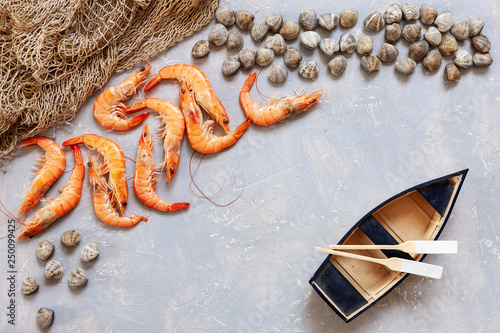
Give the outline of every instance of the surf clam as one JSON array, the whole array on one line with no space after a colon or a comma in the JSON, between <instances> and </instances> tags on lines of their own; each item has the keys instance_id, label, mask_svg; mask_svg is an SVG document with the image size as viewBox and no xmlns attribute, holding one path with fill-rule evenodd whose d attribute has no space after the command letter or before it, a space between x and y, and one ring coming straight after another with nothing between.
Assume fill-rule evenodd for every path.
<instances>
[{"instance_id":1,"label":"surf clam","mask_svg":"<svg viewBox=\"0 0 500 333\"><path fill-rule=\"evenodd\" d=\"M282 27L283 21L283 16L280 14L274 13L270 13L266 18L265 22L268 27L269 27L269 31L276 33L279 32L280 28Z\"/></svg>"},{"instance_id":2,"label":"surf clam","mask_svg":"<svg viewBox=\"0 0 500 333\"><path fill-rule=\"evenodd\" d=\"M419 19L420 16L419 11L415 5L408 3L406 3L401 6L403 17L406 21L410 21Z\"/></svg>"},{"instance_id":3,"label":"surf clam","mask_svg":"<svg viewBox=\"0 0 500 333\"><path fill-rule=\"evenodd\" d=\"M81 254L81 260L85 262L89 262L95 259L99 256L99 251L97 245L94 243L87 243L83 248Z\"/></svg>"},{"instance_id":4,"label":"surf clam","mask_svg":"<svg viewBox=\"0 0 500 333\"><path fill-rule=\"evenodd\" d=\"M255 18L254 14L246 10L237 10L235 16L235 22L238 27L239 28L243 30L250 30L252 26L253 22Z\"/></svg>"},{"instance_id":5,"label":"surf clam","mask_svg":"<svg viewBox=\"0 0 500 333\"><path fill-rule=\"evenodd\" d=\"M228 33L226 28L223 24L218 23L214 25L209 33L209 38L208 36L209 41L214 43L217 46L221 46L225 44L227 40Z\"/></svg>"},{"instance_id":6,"label":"surf clam","mask_svg":"<svg viewBox=\"0 0 500 333\"><path fill-rule=\"evenodd\" d=\"M380 49L378 50L377 55L378 59L383 62L393 62L398 57L399 53L399 51L396 46L393 45L388 43L383 43Z\"/></svg>"},{"instance_id":7,"label":"surf clam","mask_svg":"<svg viewBox=\"0 0 500 333\"><path fill-rule=\"evenodd\" d=\"M228 76L234 75L237 72L241 65L237 57L233 56L230 56L224 61L222 67L222 71L223 75Z\"/></svg>"},{"instance_id":8,"label":"surf clam","mask_svg":"<svg viewBox=\"0 0 500 333\"><path fill-rule=\"evenodd\" d=\"M491 52L485 53L481 53L477 52L479 53L475 53L473 57L473 62L475 66L480 67L484 67L489 66L493 63L493 59L490 53Z\"/></svg>"},{"instance_id":9,"label":"surf clam","mask_svg":"<svg viewBox=\"0 0 500 333\"><path fill-rule=\"evenodd\" d=\"M298 64L302 61L302 57L301 53L295 48L291 47L289 48L288 48L284 55L284 61L285 65L291 68L294 68L298 66Z\"/></svg>"},{"instance_id":10,"label":"surf clam","mask_svg":"<svg viewBox=\"0 0 500 333\"><path fill-rule=\"evenodd\" d=\"M429 27L429 28L425 34L424 35L425 40L427 40L431 46L437 46L441 43L442 37L442 35L440 31L435 27Z\"/></svg>"},{"instance_id":11,"label":"surf clam","mask_svg":"<svg viewBox=\"0 0 500 333\"><path fill-rule=\"evenodd\" d=\"M364 55L361 59L361 64L364 69L369 73L373 73L380 70L381 66L381 61L376 57L372 55Z\"/></svg>"},{"instance_id":12,"label":"surf clam","mask_svg":"<svg viewBox=\"0 0 500 333\"><path fill-rule=\"evenodd\" d=\"M325 56L330 57L339 50L339 44L337 40L330 38L324 38L319 42L318 46L321 51Z\"/></svg>"},{"instance_id":13,"label":"surf clam","mask_svg":"<svg viewBox=\"0 0 500 333\"><path fill-rule=\"evenodd\" d=\"M420 41L414 42L410 44L409 48L410 52L410 58L414 60L414 61L418 61L423 60L428 53L429 49L429 44L426 40L422 40Z\"/></svg>"},{"instance_id":14,"label":"surf clam","mask_svg":"<svg viewBox=\"0 0 500 333\"><path fill-rule=\"evenodd\" d=\"M256 51L256 63L260 66L264 67L269 65L274 59L275 54L273 53L275 52L270 49L264 48L265 49L260 49Z\"/></svg>"},{"instance_id":15,"label":"surf clam","mask_svg":"<svg viewBox=\"0 0 500 333\"><path fill-rule=\"evenodd\" d=\"M46 278L53 279L59 279L62 277L63 273L63 268L60 262L56 260L52 260L48 261L45 267L45 274Z\"/></svg>"},{"instance_id":16,"label":"surf clam","mask_svg":"<svg viewBox=\"0 0 500 333\"><path fill-rule=\"evenodd\" d=\"M37 245L36 250L36 254L38 259L44 261L48 259L53 253L55 247L53 244L46 240L41 240Z\"/></svg>"},{"instance_id":17,"label":"surf clam","mask_svg":"<svg viewBox=\"0 0 500 333\"><path fill-rule=\"evenodd\" d=\"M297 38L300 34L300 25L296 22L289 20L285 20L279 32L285 40L293 40Z\"/></svg>"},{"instance_id":18,"label":"surf clam","mask_svg":"<svg viewBox=\"0 0 500 333\"><path fill-rule=\"evenodd\" d=\"M332 74L336 76L340 75L345 71L347 64L347 59L342 55L338 55L334 57L333 57L328 64L328 68L329 67Z\"/></svg>"},{"instance_id":19,"label":"surf clam","mask_svg":"<svg viewBox=\"0 0 500 333\"><path fill-rule=\"evenodd\" d=\"M474 37L480 34L484 26L484 22L480 19L477 17L470 17L467 21L467 22L469 26L469 35L470 37Z\"/></svg>"},{"instance_id":20,"label":"surf clam","mask_svg":"<svg viewBox=\"0 0 500 333\"><path fill-rule=\"evenodd\" d=\"M80 268L73 270L68 279L68 286L72 289L77 289L83 287L87 284L88 280L84 270Z\"/></svg>"},{"instance_id":21,"label":"surf clam","mask_svg":"<svg viewBox=\"0 0 500 333\"><path fill-rule=\"evenodd\" d=\"M381 30L384 27L385 23L381 13L377 12L374 12L364 19L364 27L368 30L372 32L377 32Z\"/></svg>"},{"instance_id":22,"label":"surf clam","mask_svg":"<svg viewBox=\"0 0 500 333\"><path fill-rule=\"evenodd\" d=\"M435 18L434 23L437 28L440 32L447 32L451 29L453 22L453 18L452 13L448 11L445 11L441 13Z\"/></svg>"},{"instance_id":23,"label":"surf clam","mask_svg":"<svg viewBox=\"0 0 500 333\"><path fill-rule=\"evenodd\" d=\"M334 30L336 26L337 26L339 21L338 17L334 14L330 12L328 13L324 13L319 16L318 21L318 25L322 28L328 31L330 31Z\"/></svg>"},{"instance_id":24,"label":"surf clam","mask_svg":"<svg viewBox=\"0 0 500 333\"><path fill-rule=\"evenodd\" d=\"M448 56L452 54L454 52L458 50L458 45L457 41L454 36L449 33L442 37L442 41L439 45L439 49L442 55L444 56Z\"/></svg>"},{"instance_id":25,"label":"surf clam","mask_svg":"<svg viewBox=\"0 0 500 333\"><path fill-rule=\"evenodd\" d=\"M455 64L451 63L450 63L445 66L444 77L444 79L449 82L457 82L460 80L461 76L460 70L459 69Z\"/></svg>"},{"instance_id":26,"label":"surf clam","mask_svg":"<svg viewBox=\"0 0 500 333\"><path fill-rule=\"evenodd\" d=\"M438 49L433 49L435 50L431 50L423 60L423 64L425 67L429 69L429 71L433 72L438 70L442 63L442 56Z\"/></svg>"},{"instance_id":27,"label":"surf clam","mask_svg":"<svg viewBox=\"0 0 500 333\"><path fill-rule=\"evenodd\" d=\"M384 14L384 19L387 25L388 24L399 23L402 19L403 14L402 11L401 6L398 4L391 4L386 10Z\"/></svg>"},{"instance_id":28,"label":"surf clam","mask_svg":"<svg viewBox=\"0 0 500 333\"><path fill-rule=\"evenodd\" d=\"M244 41L243 37L239 31L233 30L228 33L228 35L226 45L228 49L234 51L238 51L242 49L244 42Z\"/></svg>"},{"instance_id":29,"label":"surf clam","mask_svg":"<svg viewBox=\"0 0 500 333\"><path fill-rule=\"evenodd\" d=\"M309 49L315 49L318 45L319 41L320 43L321 38L319 34L313 31L306 31L300 35L300 44Z\"/></svg>"},{"instance_id":30,"label":"surf clam","mask_svg":"<svg viewBox=\"0 0 500 333\"><path fill-rule=\"evenodd\" d=\"M418 41L421 37L421 26L417 24L407 24L409 25L405 25L402 31L402 35L405 40L411 43L412 42Z\"/></svg>"},{"instance_id":31,"label":"surf clam","mask_svg":"<svg viewBox=\"0 0 500 333\"><path fill-rule=\"evenodd\" d=\"M258 22L255 22L251 29L251 36L256 42L260 42L264 39L267 34L269 30L269 26L261 21L256 21Z\"/></svg>"},{"instance_id":32,"label":"surf clam","mask_svg":"<svg viewBox=\"0 0 500 333\"><path fill-rule=\"evenodd\" d=\"M81 238L81 236L79 232L75 230L66 230L61 236L61 242L65 245L69 247L76 247L78 244Z\"/></svg>"},{"instance_id":33,"label":"surf clam","mask_svg":"<svg viewBox=\"0 0 500 333\"><path fill-rule=\"evenodd\" d=\"M469 26L467 22L468 21L461 21L457 22L453 22L452 26L450 30L451 34L458 40L462 41L467 39L469 36Z\"/></svg>"},{"instance_id":34,"label":"surf clam","mask_svg":"<svg viewBox=\"0 0 500 333\"><path fill-rule=\"evenodd\" d=\"M398 60L395 65L395 69L400 73L404 75L409 75L413 73L417 65L415 61L413 59L409 58L403 58L399 60Z\"/></svg>"},{"instance_id":35,"label":"surf clam","mask_svg":"<svg viewBox=\"0 0 500 333\"><path fill-rule=\"evenodd\" d=\"M473 59L471 54L465 50L458 50L455 54L454 63L456 66L464 68L468 68L472 66L473 64Z\"/></svg>"},{"instance_id":36,"label":"surf clam","mask_svg":"<svg viewBox=\"0 0 500 333\"><path fill-rule=\"evenodd\" d=\"M473 45L476 50L482 53L486 53L490 51L491 47L491 43L487 36L480 34L476 36L471 39Z\"/></svg>"},{"instance_id":37,"label":"surf clam","mask_svg":"<svg viewBox=\"0 0 500 333\"><path fill-rule=\"evenodd\" d=\"M252 68L255 64L256 59L256 55L255 52L250 50L246 48L244 48L239 52L238 57L239 60L241 64L241 66L244 70L248 70Z\"/></svg>"},{"instance_id":38,"label":"surf clam","mask_svg":"<svg viewBox=\"0 0 500 333\"><path fill-rule=\"evenodd\" d=\"M202 58L206 56L210 53L210 48L209 41L205 40L201 40L197 42L196 42L192 49L191 53L192 57L198 59L198 58Z\"/></svg>"},{"instance_id":39,"label":"surf clam","mask_svg":"<svg viewBox=\"0 0 500 333\"><path fill-rule=\"evenodd\" d=\"M300 25L303 29L307 31L311 31L315 29L316 28L318 24L318 20L316 12L313 10L304 10L299 14L299 18L298 20Z\"/></svg>"},{"instance_id":40,"label":"surf clam","mask_svg":"<svg viewBox=\"0 0 500 333\"><path fill-rule=\"evenodd\" d=\"M437 11L432 7L428 5L424 5L420 7L420 21L425 24L429 25L432 24L437 16Z\"/></svg>"},{"instance_id":41,"label":"surf clam","mask_svg":"<svg viewBox=\"0 0 500 333\"><path fill-rule=\"evenodd\" d=\"M309 60L299 65L299 73L302 77L310 79L314 79L318 77L320 70L320 69L317 63L313 60Z\"/></svg>"},{"instance_id":42,"label":"surf clam","mask_svg":"<svg viewBox=\"0 0 500 333\"><path fill-rule=\"evenodd\" d=\"M385 29L385 36L386 40L390 43L395 43L400 40L402 34L402 30L400 24L398 23L394 23L392 24L388 24Z\"/></svg>"},{"instance_id":43,"label":"surf clam","mask_svg":"<svg viewBox=\"0 0 500 333\"><path fill-rule=\"evenodd\" d=\"M22 285L22 293L27 296L31 295L36 292L39 288L39 284L36 281L34 277L28 277L24 279Z\"/></svg>"},{"instance_id":44,"label":"surf clam","mask_svg":"<svg viewBox=\"0 0 500 333\"><path fill-rule=\"evenodd\" d=\"M227 27L232 26L235 22L235 15L234 11L228 8L224 7L219 7L216 11L215 16L217 21Z\"/></svg>"},{"instance_id":45,"label":"surf clam","mask_svg":"<svg viewBox=\"0 0 500 333\"><path fill-rule=\"evenodd\" d=\"M52 325L54 317L54 312L53 310L42 307L37 312L37 323L40 328L44 329L49 327Z\"/></svg>"},{"instance_id":46,"label":"surf clam","mask_svg":"<svg viewBox=\"0 0 500 333\"><path fill-rule=\"evenodd\" d=\"M271 68L268 73L268 79L273 82L276 83L280 83L285 82L288 76L288 72L287 69L282 66L278 64L274 64Z\"/></svg>"},{"instance_id":47,"label":"surf clam","mask_svg":"<svg viewBox=\"0 0 500 333\"><path fill-rule=\"evenodd\" d=\"M281 55L285 53L287 49L287 45L283 37L279 34L275 34L274 36L270 36L266 39L265 46L267 48L273 50L276 56L277 55Z\"/></svg>"},{"instance_id":48,"label":"surf clam","mask_svg":"<svg viewBox=\"0 0 500 333\"><path fill-rule=\"evenodd\" d=\"M360 55L368 54L372 52L373 50L373 39L369 36L364 36L360 38L357 43L356 50Z\"/></svg>"},{"instance_id":49,"label":"surf clam","mask_svg":"<svg viewBox=\"0 0 500 333\"><path fill-rule=\"evenodd\" d=\"M340 25L343 27L348 28L354 26L356 23L358 18L358 14L357 10L353 9L343 10L339 15L340 19Z\"/></svg>"},{"instance_id":50,"label":"surf clam","mask_svg":"<svg viewBox=\"0 0 500 333\"><path fill-rule=\"evenodd\" d=\"M339 44L341 52L353 53L356 48L356 40L354 36L352 34L348 33L343 33L340 38Z\"/></svg>"}]
</instances>

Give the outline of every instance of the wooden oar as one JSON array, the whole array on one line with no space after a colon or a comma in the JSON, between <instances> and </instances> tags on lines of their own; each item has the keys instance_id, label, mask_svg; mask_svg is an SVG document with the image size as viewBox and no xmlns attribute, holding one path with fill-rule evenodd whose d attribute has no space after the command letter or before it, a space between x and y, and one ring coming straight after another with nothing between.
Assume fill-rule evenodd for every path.
<instances>
[{"instance_id":1,"label":"wooden oar","mask_svg":"<svg viewBox=\"0 0 500 333\"><path fill-rule=\"evenodd\" d=\"M450 254L457 253L458 247L457 241L408 241L403 243L395 245L330 245L328 249L341 250L371 250L375 249L384 250L399 250L407 253L430 254Z\"/></svg>"},{"instance_id":2,"label":"wooden oar","mask_svg":"<svg viewBox=\"0 0 500 333\"><path fill-rule=\"evenodd\" d=\"M443 267L435 265L409 260L398 258L379 259L371 257L363 256L345 252L316 247L316 251L355 259L372 262L383 265L390 269L394 271L404 272L433 278L440 279L443 271Z\"/></svg>"}]
</instances>

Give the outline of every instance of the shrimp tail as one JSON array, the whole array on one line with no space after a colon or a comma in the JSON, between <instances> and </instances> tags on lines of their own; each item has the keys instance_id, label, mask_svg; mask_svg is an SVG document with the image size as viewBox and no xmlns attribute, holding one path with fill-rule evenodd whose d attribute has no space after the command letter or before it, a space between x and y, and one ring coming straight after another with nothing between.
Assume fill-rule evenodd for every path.
<instances>
[{"instance_id":1,"label":"shrimp tail","mask_svg":"<svg viewBox=\"0 0 500 333\"><path fill-rule=\"evenodd\" d=\"M63 147L64 146L74 145L85 142L84 141L84 136L82 135L77 137L69 139L62 143Z\"/></svg>"},{"instance_id":2,"label":"shrimp tail","mask_svg":"<svg viewBox=\"0 0 500 333\"><path fill-rule=\"evenodd\" d=\"M247 119L247 120L240 124L235 130L232 134L238 140L249 127L250 125L250 119Z\"/></svg>"},{"instance_id":3,"label":"shrimp tail","mask_svg":"<svg viewBox=\"0 0 500 333\"><path fill-rule=\"evenodd\" d=\"M174 204L170 204L169 210L170 212L182 210L190 207L190 204L188 203L172 203Z\"/></svg>"},{"instance_id":4,"label":"shrimp tail","mask_svg":"<svg viewBox=\"0 0 500 333\"><path fill-rule=\"evenodd\" d=\"M146 100L142 100L130 106L125 109L124 108L124 113L129 114L144 110L146 107L147 109Z\"/></svg>"},{"instance_id":5,"label":"shrimp tail","mask_svg":"<svg viewBox=\"0 0 500 333\"><path fill-rule=\"evenodd\" d=\"M150 90L160 83L163 80L162 75L158 74L156 74L146 85L144 89L144 92L146 92Z\"/></svg>"},{"instance_id":6,"label":"shrimp tail","mask_svg":"<svg viewBox=\"0 0 500 333\"><path fill-rule=\"evenodd\" d=\"M38 137L32 137L34 138L30 138L23 141L20 147L24 147L32 145L37 144L37 141Z\"/></svg>"},{"instance_id":7,"label":"shrimp tail","mask_svg":"<svg viewBox=\"0 0 500 333\"><path fill-rule=\"evenodd\" d=\"M138 125L144 121L149 115L151 113L147 112L149 113L144 113L133 118L129 121L130 126L133 127L137 126Z\"/></svg>"},{"instance_id":8,"label":"shrimp tail","mask_svg":"<svg viewBox=\"0 0 500 333\"><path fill-rule=\"evenodd\" d=\"M251 73L245 81L241 90L242 94L243 92L247 92L250 90L254 83L257 76L257 72L253 73Z\"/></svg>"}]
</instances>

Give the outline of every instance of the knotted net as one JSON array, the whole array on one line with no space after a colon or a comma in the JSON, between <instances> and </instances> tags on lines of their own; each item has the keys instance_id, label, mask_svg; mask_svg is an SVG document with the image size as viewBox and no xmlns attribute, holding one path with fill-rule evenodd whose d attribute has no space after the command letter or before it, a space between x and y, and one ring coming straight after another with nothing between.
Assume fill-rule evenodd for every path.
<instances>
[{"instance_id":1,"label":"knotted net","mask_svg":"<svg viewBox=\"0 0 500 333\"><path fill-rule=\"evenodd\" d=\"M70 121L85 100L96 90L101 88L115 71L127 69L174 44L207 24L211 19L218 5L219 0L17 0L1 0L0 5L0 160L10 154L18 142L42 132L56 125Z\"/></svg>"}]
</instances>

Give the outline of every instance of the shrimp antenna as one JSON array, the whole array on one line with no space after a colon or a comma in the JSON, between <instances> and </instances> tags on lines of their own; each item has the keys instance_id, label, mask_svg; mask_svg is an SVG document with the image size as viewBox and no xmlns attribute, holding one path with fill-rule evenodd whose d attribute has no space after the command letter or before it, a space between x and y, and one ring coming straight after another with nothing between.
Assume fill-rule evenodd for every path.
<instances>
[{"instance_id":1,"label":"shrimp antenna","mask_svg":"<svg viewBox=\"0 0 500 333\"><path fill-rule=\"evenodd\" d=\"M202 156L192 176L190 171L191 180L189 186L190 189L192 193L196 196L200 198L204 198L209 199L207 198L212 198L222 191L222 190L225 185L226 179L224 179L224 183L223 184L217 192L210 196L206 196L206 195L202 193L204 195L200 195L194 192L192 185L193 184L197 187L194 181L194 177L196 174L198 170L205 155L206 154L202 154ZM191 166L193 155L194 157L195 152L194 150L191 156L190 160L190 164Z\"/></svg>"},{"instance_id":2,"label":"shrimp antenna","mask_svg":"<svg viewBox=\"0 0 500 333\"><path fill-rule=\"evenodd\" d=\"M5 215L3 219L2 217L2 222L4 218L8 217L14 220L20 224L24 226L26 224L22 223L25 221L22 221L18 218L6 208L2 201L0 201L0 204L3 208L3 210L0 209L0 213L1 212ZM16 208L16 209L20 207L20 205Z\"/></svg>"},{"instance_id":3,"label":"shrimp antenna","mask_svg":"<svg viewBox=\"0 0 500 333\"><path fill-rule=\"evenodd\" d=\"M271 98L267 96L262 94L259 89L258 86L258 81L261 71L262 73L263 68L261 68L257 75L257 77L255 83L256 89L261 96L268 99L272 99Z\"/></svg>"}]
</instances>

